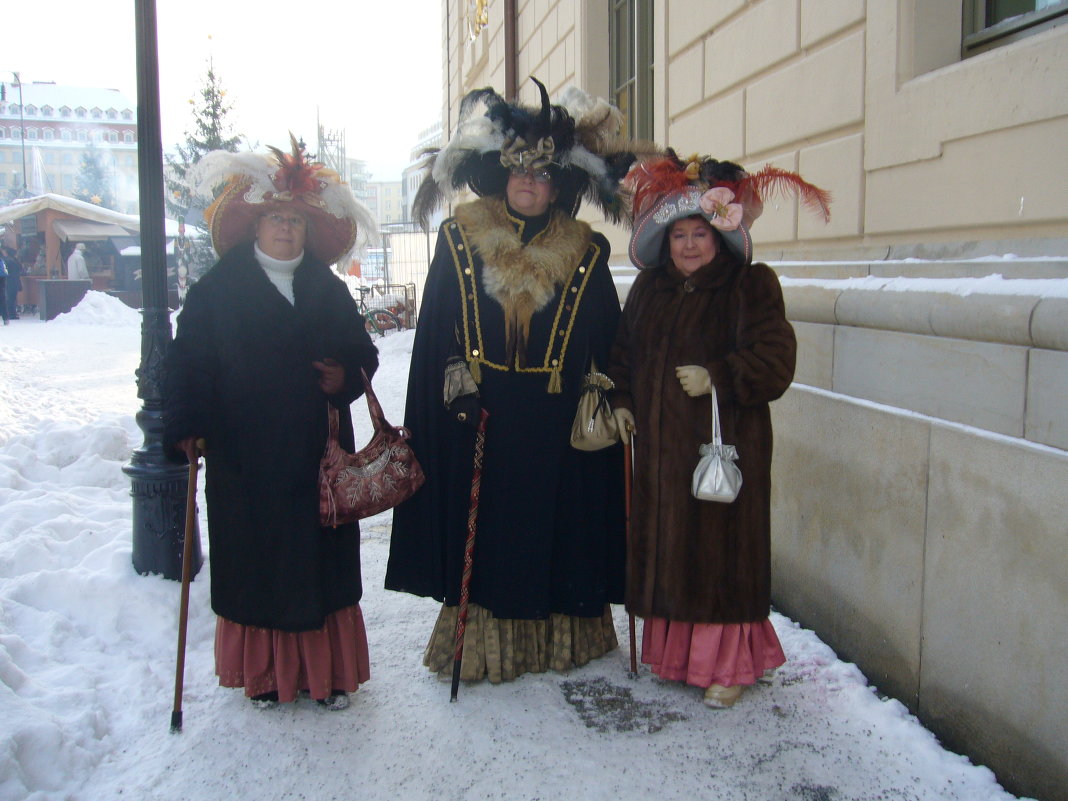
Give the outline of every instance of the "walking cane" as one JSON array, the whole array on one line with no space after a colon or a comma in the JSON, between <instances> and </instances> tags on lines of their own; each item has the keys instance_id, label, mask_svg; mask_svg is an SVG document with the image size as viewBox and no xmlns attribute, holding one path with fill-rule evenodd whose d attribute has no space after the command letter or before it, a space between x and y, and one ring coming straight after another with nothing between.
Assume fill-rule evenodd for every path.
<instances>
[{"instance_id":1,"label":"walking cane","mask_svg":"<svg viewBox=\"0 0 1068 801\"><path fill-rule=\"evenodd\" d=\"M479 496L484 448L486 424L489 414L485 409L481 409L479 422L476 433L474 459L467 530L455 638L454 662L451 689L450 702L457 702L469 599L469 593L473 561L473 552L476 534Z\"/></svg>"},{"instance_id":2,"label":"walking cane","mask_svg":"<svg viewBox=\"0 0 1068 801\"><path fill-rule=\"evenodd\" d=\"M180 600L178 641L174 699L174 705L171 716L170 732L174 733L182 731L182 702L187 623L188 617L189 591L192 575L193 547L193 539L196 534L196 487L199 458L205 447L205 439L197 439L195 446L194 458L189 461L188 482L185 515L185 526L182 563L182 584Z\"/></svg>"},{"instance_id":3,"label":"walking cane","mask_svg":"<svg viewBox=\"0 0 1068 801\"><path fill-rule=\"evenodd\" d=\"M630 540L631 499L633 478L633 447L634 429L628 423L627 428L628 437L624 449L625 510L627 539ZM637 667L635 618L633 613L629 614L630 673L636 678L638 672Z\"/></svg>"}]
</instances>

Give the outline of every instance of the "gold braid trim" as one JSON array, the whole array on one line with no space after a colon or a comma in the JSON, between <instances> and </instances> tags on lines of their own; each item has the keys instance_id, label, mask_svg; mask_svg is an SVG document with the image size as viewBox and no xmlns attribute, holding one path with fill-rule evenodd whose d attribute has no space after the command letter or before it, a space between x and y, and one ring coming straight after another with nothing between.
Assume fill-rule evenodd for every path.
<instances>
[{"instance_id":1,"label":"gold braid trim","mask_svg":"<svg viewBox=\"0 0 1068 801\"><path fill-rule=\"evenodd\" d=\"M458 206L454 213L471 245L483 261L482 281L485 292L502 306L506 323L507 353L516 355L519 367L523 368L531 316L547 305L561 285L566 282L590 245L592 234L589 224L574 220L562 211L553 210L548 226L524 246L509 217L504 199L489 197Z\"/></svg>"}]
</instances>

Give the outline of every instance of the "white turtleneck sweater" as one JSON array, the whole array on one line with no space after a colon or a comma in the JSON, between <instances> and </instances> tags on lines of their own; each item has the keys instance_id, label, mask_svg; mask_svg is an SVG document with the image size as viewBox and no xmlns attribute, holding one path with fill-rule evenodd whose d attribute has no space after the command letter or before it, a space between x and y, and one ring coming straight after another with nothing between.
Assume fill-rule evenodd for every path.
<instances>
[{"instance_id":1,"label":"white turtleneck sweater","mask_svg":"<svg viewBox=\"0 0 1068 801\"><path fill-rule=\"evenodd\" d=\"M268 255L260 249L258 243L254 243L254 254L257 261L264 270L268 278L283 296L292 304L294 303L293 284L293 276L296 269L302 261L304 255L303 250L296 258L289 260L279 260Z\"/></svg>"}]
</instances>

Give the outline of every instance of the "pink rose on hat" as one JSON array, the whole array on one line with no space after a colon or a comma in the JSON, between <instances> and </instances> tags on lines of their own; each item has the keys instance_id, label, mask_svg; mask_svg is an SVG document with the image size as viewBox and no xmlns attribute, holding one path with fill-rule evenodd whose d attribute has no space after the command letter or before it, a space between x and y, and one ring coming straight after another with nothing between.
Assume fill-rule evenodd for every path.
<instances>
[{"instance_id":1,"label":"pink rose on hat","mask_svg":"<svg viewBox=\"0 0 1068 801\"><path fill-rule=\"evenodd\" d=\"M733 202L735 195L728 187L719 186L710 189L703 193L699 200L700 209L709 217L709 223L720 230L729 231L736 230L742 221L743 210L741 205Z\"/></svg>"}]
</instances>

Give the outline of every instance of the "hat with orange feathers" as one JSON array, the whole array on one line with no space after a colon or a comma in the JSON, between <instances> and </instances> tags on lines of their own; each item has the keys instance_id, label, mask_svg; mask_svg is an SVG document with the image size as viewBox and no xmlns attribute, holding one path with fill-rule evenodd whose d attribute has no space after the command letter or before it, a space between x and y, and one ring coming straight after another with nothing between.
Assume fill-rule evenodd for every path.
<instances>
[{"instance_id":1,"label":"hat with orange feathers","mask_svg":"<svg viewBox=\"0 0 1068 801\"><path fill-rule=\"evenodd\" d=\"M309 223L305 248L312 256L330 266L351 253L362 250L377 237L377 225L371 212L356 199L349 185L335 172L308 158L303 146L291 133L291 153L270 146L268 154L213 151L205 155L190 171L187 179L195 193L208 197L222 184L221 191L204 213L215 249L220 257L235 246L253 240L256 221L263 214L276 210L295 211L304 215Z\"/></svg>"},{"instance_id":2,"label":"hat with orange feathers","mask_svg":"<svg viewBox=\"0 0 1068 801\"><path fill-rule=\"evenodd\" d=\"M829 220L830 193L804 181L798 174L767 165L751 175L737 164L694 155L684 162L669 148L665 157L635 163L624 181L630 196L634 222L629 249L630 260L641 269L661 266L663 240L672 223L691 216L702 216L720 234L728 249L745 264L752 261L752 244L749 229L762 212L764 199L779 194L796 193L804 205Z\"/></svg>"}]
</instances>

